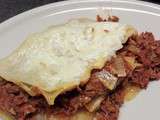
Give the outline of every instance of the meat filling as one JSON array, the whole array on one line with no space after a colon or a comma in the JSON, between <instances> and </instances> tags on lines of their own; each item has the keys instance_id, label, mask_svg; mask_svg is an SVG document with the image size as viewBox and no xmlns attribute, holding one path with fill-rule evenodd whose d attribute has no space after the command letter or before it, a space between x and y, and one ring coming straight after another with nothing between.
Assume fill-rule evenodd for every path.
<instances>
[{"instance_id":1,"label":"meat filling","mask_svg":"<svg viewBox=\"0 0 160 120\"><path fill-rule=\"evenodd\" d=\"M54 106L49 106L45 100L42 96L37 96L33 97L29 95L15 84L6 81L2 79L0 81L0 92L1 90L0 99L0 109L5 112L15 117L15 119L22 120L33 120L35 115L43 112L47 112L51 114L59 114L68 116L76 113L79 109L84 109L87 104L97 97L101 96L105 97L99 105L100 105L96 110L95 117L99 120L118 120L119 110L122 105L123 105L125 93L125 86L130 85L136 86L142 89L145 89L150 81L156 80L160 79L160 41L156 41L151 33L145 32L147 33L142 33L138 36L130 37L127 42L121 50L117 51L116 56L106 63L106 65L100 70L93 70L90 78L87 84L83 86L79 86L75 89L57 97ZM116 85L113 90L107 88L101 80L97 77L97 73L104 70L108 72L118 79L117 80Z\"/></svg>"}]
</instances>

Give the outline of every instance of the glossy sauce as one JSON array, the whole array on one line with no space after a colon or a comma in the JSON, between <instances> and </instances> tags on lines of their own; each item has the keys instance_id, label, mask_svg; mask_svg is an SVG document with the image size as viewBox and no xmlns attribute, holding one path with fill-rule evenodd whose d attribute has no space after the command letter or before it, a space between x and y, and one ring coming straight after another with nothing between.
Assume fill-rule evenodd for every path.
<instances>
[{"instance_id":1,"label":"glossy sauce","mask_svg":"<svg viewBox=\"0 0 160 120\"><path fill-rule=\"evenodd\" d=\"M66 116L52 115L46 118L50 118L47 120L93 120L95 113L91 113L83 109L83 110L78 111L77 113L71 116Z\"/></svg>"},{"instance_id":2,"label":"glossy sauce","mask_svg":"<svg viewBox=\"0 0 160 120\"><path fill-rule=\"evenodd\" d=\"M4 111L3 113L0 109L0 120L14 120L13 117L11 117L7 112L7 115Z\"/></svg>"},{"instance_id":3,"label":"glossy sauce","mask_svg":"<svg viewBox=\"0 0 160 120\"><path fill-rule=\"evenodd\" d=\"M126 103L127 102L128 102L132 100L137 96L141 89L139 87L131 85L128 85L125 90L125 98L124 98Z\"/></svg>"}]
</instances>

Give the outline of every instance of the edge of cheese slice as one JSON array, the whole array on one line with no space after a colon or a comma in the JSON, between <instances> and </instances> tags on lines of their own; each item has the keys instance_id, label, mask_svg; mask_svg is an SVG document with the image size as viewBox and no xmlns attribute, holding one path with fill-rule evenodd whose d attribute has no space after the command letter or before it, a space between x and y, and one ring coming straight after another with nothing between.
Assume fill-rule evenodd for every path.
<instances>
[{"instance_id":1,"label":"edge of cheese slice","mask_svg":"<svg viewBox=\"0 0 160 120\"><path fill-rule=\"evenodd\" d=\"M16 84L22 88L31 95L34 96L38 94L42 94L47 100L48 104L53 105L56 97L60 94L66 91L70 90L79 85L87 82L93 69L101 69L104 65L111 57L115 55L115 52L123 47L123 43L125 43L130 36L138 34L135 28L129 25L122 24L113 22L98 22L85 19L74 19L76 20L71 20L65 24L61 25L53 26L39 33L36 33L28 37L15 51L5 58L0 60L0 76L6 80L12 82Z\"/></svg>"}]
</instances>

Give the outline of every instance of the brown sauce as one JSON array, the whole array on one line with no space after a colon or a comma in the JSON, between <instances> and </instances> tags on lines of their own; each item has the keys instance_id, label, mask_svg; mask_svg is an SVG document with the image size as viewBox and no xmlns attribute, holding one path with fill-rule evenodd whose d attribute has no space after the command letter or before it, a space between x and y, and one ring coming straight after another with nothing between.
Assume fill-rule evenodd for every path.
<instances>
[{"instance_id":1,"label":"brown sauce","mask_svg":"<svg viewBox=\"0 0 160 120\"><path fill-rule=\"evenodd\" d=\"M46 103L45 99L41 96L37 96L33 97L29 95L22 89L16 85L12 83L0 79L0 92L1 90L0 99L0 109L9 113L14 116L16 120L57 120L61 120L56 114L63 115L62 120L86 120L90 120L90 116L94 114L97 120L118 120L119 113L120 109L123 105L124 102L132 100L137 96L141 89L146 89L149 82L155 80L160 80L160 41L156 41L151 33L146 33L141 34L135 38L130 38L121 50L117 51L117 55L133 57L134 57L137 63L141 63L141 66L136 66L136 68L132 69L125 64L126 76L122 77L122 76L118 78L119 82L116 87L114 91L108 90L100 80L95 77L95 73L100 70L94 70L92 73L90 78L88 82L85 86L80 86L79 88L69 92L57 97L55 106L50 106ZM92 101L95 98L104 94L106 95L105 99L101 103L99 108L97 111L90 114L89 111L86 113L79 113L79 110L84 109L85 105ZM104 68L113 74L117 74L112 72L112 68L115 68L112 65L113 60L109 61ZM48 113L51 111L53 117L47 117L43 119L41 112ZM137 53L132 49L127 49L131 45L135 45L141 52ZM4 114L4 120L11 120L6 118ZM68 115L74 117L74 119L71 119ZM81 117L75 117L79 115ZM131 64L133 63L128 63Z\"/></svg>"},{"instance_id":2,"label":"brown sauce","mask_svg":"<svg viewBox=\"0 0 160 120\"><path fill-rule=\"evenodd\" d=\"M128 85L125 89L125 94L124 101L127 102L128 102L132 100L138 95L141 90L139 87L132 85Z\"/></svg>"},{"instance_id":3,"label":"brown sauce","mask_svg":"<svg viewBox=\"0 0 160 120\"><path fill-rule=\"evenodd\" d=\"M3 112L0 110L0 118L3 120L14 120L14 118L12 117L10 117L12 116L7 113Z\"/></svg>"}]
</instances>

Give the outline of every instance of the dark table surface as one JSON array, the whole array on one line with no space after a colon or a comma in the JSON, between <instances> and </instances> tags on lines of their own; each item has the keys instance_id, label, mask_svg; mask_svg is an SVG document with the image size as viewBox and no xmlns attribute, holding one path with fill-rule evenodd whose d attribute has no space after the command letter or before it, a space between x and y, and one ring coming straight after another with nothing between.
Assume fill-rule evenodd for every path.
<instances>
[{"instance_id":1,"label":"dark table surface","mask_svg":"<svg viewBox=\"0 0 160 120\"><path fill-rule=\"evenodd\" d=\"M20 13L33 8L36 7L50 3L61 1L63 0L0 0L0 22L2 22L7 19L16 15ZM145 0L143 1L148 1L156 3L159 3L160 5L160 2L155 2L159 0Z\"/></svg>"}]
</instances>

